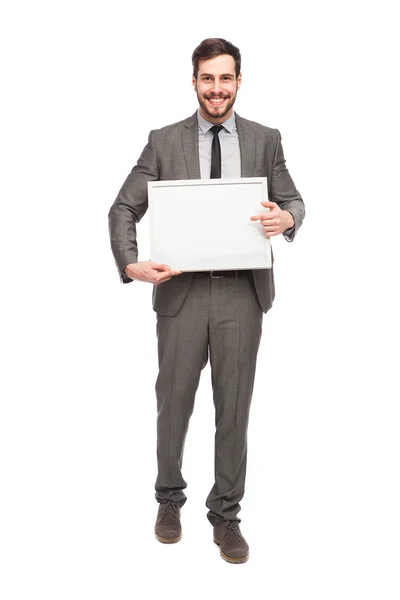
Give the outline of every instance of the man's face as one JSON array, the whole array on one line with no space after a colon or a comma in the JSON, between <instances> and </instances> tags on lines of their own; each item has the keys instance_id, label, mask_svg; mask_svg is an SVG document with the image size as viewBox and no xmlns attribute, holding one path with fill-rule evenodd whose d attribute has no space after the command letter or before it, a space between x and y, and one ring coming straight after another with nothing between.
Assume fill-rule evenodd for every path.
<instances>
[{"instance_id":1,"label":"man's face","mask_svg":"<svg viewBox=\"0 0 400 600\"><path fill-rule=\"evenodd\" d=\"M192 83L195 91L196 91L200 107L200 114L207 120L216 124L221 123L230 117L233 111L233 106L235 102L237 92L240 88L242 76L240 73L236 80L235 67L235 62L232 56L228 55L221 55L208 60L200 61L197 80L193 76Z\"/></svg>"}]
</instances>

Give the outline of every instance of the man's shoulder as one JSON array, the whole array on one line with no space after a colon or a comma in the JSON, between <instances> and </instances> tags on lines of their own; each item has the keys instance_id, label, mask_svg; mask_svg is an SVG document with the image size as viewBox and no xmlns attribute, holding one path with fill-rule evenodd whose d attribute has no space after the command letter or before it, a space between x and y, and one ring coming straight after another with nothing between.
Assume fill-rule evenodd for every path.
<instances>
[{"instance_id":1,"label":"man's shoulder","mask_svg":"<svg viewBox=\"0 0 400 600\"><path fill-rule=\"evenodd\" d=\"M279 131L275 128L269 127L255 121L250 120L242 117L237 114L236 113L236 117L237 125L239 121L239 124L244 127L249 131L258 134L275 137L279 135Z\"/></svg>"}]
</instances>

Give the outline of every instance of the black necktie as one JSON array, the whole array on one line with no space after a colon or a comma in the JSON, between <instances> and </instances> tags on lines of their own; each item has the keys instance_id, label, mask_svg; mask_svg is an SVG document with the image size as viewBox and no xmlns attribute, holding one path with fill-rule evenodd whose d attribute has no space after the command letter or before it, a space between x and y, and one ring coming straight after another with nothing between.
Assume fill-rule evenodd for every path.
<instances>
[{"instance_id":1,"label":"black necktie","mask_svg":"<svg viewBox=\"0 0 400 600\"><path fill-rule=\"evenodd\" d=\"M211 163L211 171L210 178L221 178L221 150L219 138L219 131L224 127L221 125L216 125L209 129L213 132L214 136L212 144Z\"/></svg>"}]
</instances>

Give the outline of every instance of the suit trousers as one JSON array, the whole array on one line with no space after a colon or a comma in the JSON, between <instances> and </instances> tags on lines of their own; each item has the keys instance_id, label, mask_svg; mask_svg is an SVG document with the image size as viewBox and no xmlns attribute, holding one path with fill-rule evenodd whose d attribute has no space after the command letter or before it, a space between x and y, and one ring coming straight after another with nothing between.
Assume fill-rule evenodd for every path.
<instances>
[{"instance_id":1,"label":"suit trousers","mask_svg":"<svg viewBox=\"0 0 400 600\"><path fill-rule=\"evenodd\" d=\"M198 276L194 275L185 301L176 315L171 317L157 314L159 373L156 384L157 408L157 450L158 472L155 486L157 502L173 501L181 506L187 501L183 490L188 486L182 476L182 466L184 445L201 372L210 358L215 416L215 481L206 501L208 519L213 525L221 520L240 520L237 515L240 510L240 501L244 495L247 453L247 429L256 368L257 355L261 336L263 314L256 295L252 273L233 278L212 278L208 275Z\"/></svg>"}]
</instances>

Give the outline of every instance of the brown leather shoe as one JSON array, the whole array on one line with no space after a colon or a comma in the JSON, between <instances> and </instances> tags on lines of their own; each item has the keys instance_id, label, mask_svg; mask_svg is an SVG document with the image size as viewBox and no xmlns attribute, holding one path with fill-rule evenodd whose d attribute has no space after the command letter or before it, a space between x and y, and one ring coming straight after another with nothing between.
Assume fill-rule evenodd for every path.
<instances>
[{"instance_id":1,"label":"brown leather shoe","mask_svg":"<svg viewBox=\"0 0 400 600\"><path fill-rule=\"evenodd\" d=\"M220 554L223 559L231 563L243 563L247 561L249 557L249 547L241 533L238 521L222 521L222 522L214 526L214 542L220 546Z\"/></svg>"},{"instance_id":2,"label":"brown leather shoe","mask_svg":"<svg viewBox=\"0 0 400 600\"><path fill-rule=\"evenodd\" d=\"M155 535L158 541L165 543L176 543L182 538L182 530L180 520L180 507L176 504L170 501L166 503L160 503L155 526Z\"/></svg>"}]
</instances>

